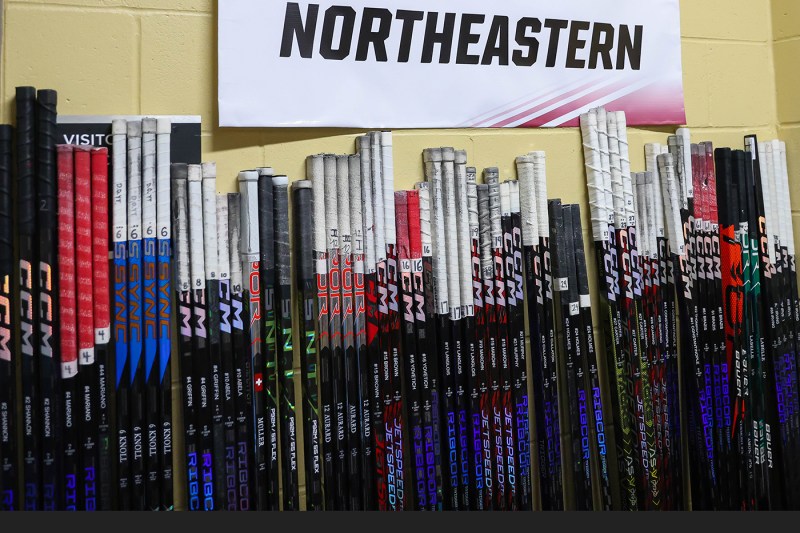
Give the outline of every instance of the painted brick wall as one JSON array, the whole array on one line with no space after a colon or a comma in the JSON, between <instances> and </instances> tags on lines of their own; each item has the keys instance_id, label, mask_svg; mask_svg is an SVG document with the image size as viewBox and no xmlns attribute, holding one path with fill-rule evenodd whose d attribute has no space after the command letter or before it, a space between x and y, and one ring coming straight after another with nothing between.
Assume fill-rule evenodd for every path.
<instances>
[{"instance_id":1,"label":"painted brick wall","mask_svg":"<svg viewBox=\"0 0 800 533\"><path fill-rule=\"evenodd\" d=\"M12 121L14 86L23 85L57 88L60 97L59 112L68 114L202 114L204 159L217 161L220 192L233 190L238 169L269 165L293 179L303 179L305 156L322 152L352 152L356 130L312 129L222 129L217 127L216 84L216 3L211 0L5 0L0 68L0 122ZM681 0L684 79L688 120L695 141L709 140L718 145L741 146L744 133L755 133L766 140L779 134L790 142L790 169L800 167L800 105L795 98L800 81L793 68L800 49L800 6L796 0ZM497 165L503 176L514 176L514 157L534 149L548 151L549 196L583 204L586 228L588 209L579 131L570 129L497 131L477 130L397 131L394 140L397 187L407 187L422 178L421 152L424 147L450 145L468 150L470 164L480 168ZM633 170L644 167L643 145L647 142L665 142L670 128L631 130L630 139ZM800 186L796 180L793 190L800 199ZM175 448L180 449L180 433Z\"/></svg>"}]
</instances>

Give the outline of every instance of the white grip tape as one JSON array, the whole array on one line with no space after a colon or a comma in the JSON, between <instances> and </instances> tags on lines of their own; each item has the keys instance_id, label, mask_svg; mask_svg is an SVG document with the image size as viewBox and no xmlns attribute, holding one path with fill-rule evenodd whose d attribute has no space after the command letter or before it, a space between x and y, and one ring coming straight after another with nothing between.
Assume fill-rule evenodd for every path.
<instances>
[{"instance_id":1,"label":"white grip tape","mask_svg":"<svg viewBox=\"0 0 800 533\"><path fill-rule=\"evenodd\" d=\"M230 255L228 239L228 219L229 215L228 208L228 198L227 194L216 194L216 225L218 249L218 258L217 263L218 275L220 280L230 280Z\"/></svg>"},{"instance_id":2,"label":"white grip tape","mask_svg":"<svg viewBox=\"0 0 800 533\"><path fill-rule=\"evenodd\" d=\"M364 256L365 250L364 230L363 228L361 179L361 159L359 155L350 155L349 160L349 204L351 217L350 221L352 253L358 256ZM362 258L362 271L363 269L363 257Z\"/></svg>"},{"instance_id":3,"label":"white grip tape","mask_svg":"<svg viewBox=\"0 0 800 533\"><path fill-rule=\"evenodd\" d=\"M630 187L631 177L631 168L627 127L627 120L625 112L621 111L615 112L617 124L617 135L619 146L620 165L622 177L626 221L626 225L630 226L634 224L633 203L633 194Z\"/></svg>"},{"instance_id":4,"label":"white grip tape","mask_svg":"<svg viewBox=\"0 0 800 533\"><path fill-rule=\"evenodd\" d=\"M336 213L338 217L339 244L343 255L348 255L352 254L351 240L351 235L349 175L349 156L345 155L338 155L337 159L336 182Z\"/></svg>"},{"instance_id":5,"label":"white grip tape","mask_svg":"<svg viewBox=\"0 0 800 533\"><path fill-rule=\"evenodd\" d=\"M337 157L325 155L325 208L326 224L327 246L329 253L337 253L340 245L339 236L338 201L337 174Z\"/></svg>"},{"instance_id":6,"label":"white grip tape","mask_svg":"<svg viewBox=\"0 0 800 533\"><path fill-rule=\"evenodd\" d=\"M533 158L534 170L534 180L536 200L536 211L538 219L539 233L540 238L549 238L550 234L549 216L547 202L548 198L547 187L546 160L546 153L543 151L535 151L528 154Z\"/></svg>"},{"instance_id":7,"label":"white grip tape","mask_svg":"<svg viewBox=\"0 0 800 533\"><path fill-rule=\"evenodd\" d=\"M782 208L781 194L782 190L779 174L781 170L779 141L775 140L769 142L767 150L768 162L768 168L771 192L772 206L775 210L775 219L777 223L775 228L777 237L776 241L781 246L786 246L785 239L785 225L783 213L781 212Z\"/></svg>"},{"instance_id":8,"label":"white grip tape","mask_svg":"<svg viewBox=\"0 0 800 533\"><path fill-rule=\"evenodd\" d=\"M444 220L444 207L442 169L442 150L434 147L428 154L433 165L431 183L431 213L433 253L433 265L435 280L436 309L438 314L447 314L449 310L449 297L447 271L447 259Z\"/></svg>"},{"instance_id":9,"label":"white grip tape","mask_svg":"<svg viewBox=\"0 0 800 533\"><path fill-rule=\"evenodd\" d=\"M379 263L386 260L386 244L385 217L384 202L385 204L383 173L382 154L379 132L370 132L371 168L373 208L375 235L375 262ZM391 201L393 202L393 192L392 190ZM329 170L326 167L326 176Z\"/></svg>"},{"instance_id":10,"label":"white grip tape","mask_svg":"<svg viewBox=\"0 0 800 533\"><path fill-rule=\"evenodd\" d=\"M127 241L127 125L125 119L115 119L112 123L112 172L113 195L112 206L113 242L118 243Z\"/></svg>"},{"instance_id":11,"label":"white grip tape","mask_svg":"<svg viewBox=\"0 0 800 533\"><path fill-rule=\"evenodd\" d=\"M190 253L188 229L188 180L184 177L175 181L174 190L175 195L174 202L176 229L177 233L176 251L178 272L178 286L181 292L191 290L190 258Z\"/></svg>"},{"instance_id":12,"label":"white grip tape","mask_svg":"<svg viewBox=\"0 0 800 533\"><path fill-rule=\"evenodd\" d=\"M645 257L649 257L649 242L648 233L649 221L645 198L646 190L645 173L638 173L634 175L634 187L635 187L637 211L639 255Z\"/></svg>"},{"instance_id":13,"label":"white grip tape","mask_svg":"<svg viewBox=\"0 0 800 533\"><path fill-rule=\"evenodd\" d=\"M786 232L785 236L789 255L794 257L795 253L794 231L793 228L790 193L788 168L786 150L786 143L782 141L779 144L781 172L783 187L783 193L782 195L784 206L783 212L786 219Z\"/></svg>"},{"instance_id":14,"label":"white grip tape","mask_svg":"<svg viewBox=\"0 0 800 533\"><path fill-rule=\"evenodd\" d=\"M654 212L655 232L656 238L662 238L666 237L663 197L662 190L662 182L664 179L664 175L667 171L667 167L673 168L673 160L671 155L662 152L656 156L657 168L658 172L653 174L653 186L652 190L654 195L653 202ZM662 170L662 161L664 162Z\"/></svg>"},{"instance_id":15,"label":"white grip tape","mask_svg":"<svg viewBox=\"0 0 800 533\"><path fill-rule=\"evenodd\" d=\"M369 136L363 136L358 138L361 169L361 194L363 210L362 220L364 229L365 247L365 268L368 273L374 272L376 259L375 246L375 235L373 203L371 164L371 152Z\"/></svg>"},{"instance_id":16,"label":"white grip tape","mask_svg":"<svg viewBox=\"0 0 800 533\"><path fill-rule=\"evenodd\" d=\"M202 191L202 172L201 165L189 165L188 172L188 197L190 256L191 264L192 289L201 289L205 287L205 274L204 251L203 245L204 239L203 214Z\"/></svg>"},{"instance_id":17,"label":"white grip tape","mask_svg":"<svg viewBox=\"0 0 800 533\"><path fill-rule=\"evenodd\" d=\"M612 225L614 221L613 205L614 207L613 193L611 181L611 170L609 149L607 112L602 106L595 109L598 135L598 142L601 159L601 166L603 182L603 188L605 193L606 203L607 224Z\"/></svg>"},{"instance_id":18,"label":"white grip tape","mask_svg":"<svg viewBox=\"0 0 800 533\"><path fill-rule=\"evenodd\" d=\"M251 263L260 261L260 238L258 220L258 171L242 171L238 177L241 207L240 224L240 254L242 263Z\"/></svg>"},{"instance_id":19,"label":"white grip tape","mask_svg":"<svg viewBox=\"0 0 800 533\"><path fill-rule=\"evenodd\" d=\"M325 197L324 176L324 157L321 155L314 155L307 158L307 178L312 182L313 202L314 251L317 256L326 252L325 210L324 201ZM323 274L327 271L327 267L322 271L316 269L316 274Z\"/></svg>"},{"instance_id":20,"label":"white grip tape","mask_svg":"<svg viewBox=\"0 0 800 533\"><path fill-rule=\"evenodd\" d=\"M773 229L775 224L774 217L770 215L774 212L771 203L768 172L767 168L766 151L766 143L760 141L757 145L759 167L761 178L761 186L764 205L764 211L766 215L766 233L768 237L769 243L768 249L770 264L775 265L775 260L774 239L774 233Z\"/></svg>"},{"instance_id":21,"label":"white grip tape","mask_svg":"<svg viewBox=\"0 0 800 533\"><path fill-rule=\"evenodd\" d=\"M444 202L444 220L451 224L455 221L455 227L450 226L443 233L446 250L446 268L448 279L448 293L451 318L456 319L460 316L461 295L458 246L458 221L456 211L455 170L455 152L453 148L445 147L442 151L442 174Z\"/></svg>"},{"instance_id":22,"label":"white grip tape","mask_svg":"<svg viewBox=\"0 0 800 533\"><path fill-rule=\"evenodd\" d=\"M501 217L510 217L511 213L510 188L510 182L507 181L500 184L500 209Z\"/></svg>"},{"instance_id":23,"label":"white grip tape","mask_svg":"<svg viewBox=\"0 0 800 533\"><path fill-rule=\"evenodd\" d=\"M477 188L477 173L476 169L471 167L467 169L467 189L468 211L468 218L470 238L479 243L480 233ZM472 242L470 242L470 263L472 260Z\"/></svg>"},{"instance_id":24,"label":"white grip tape","mask_svg":"<svg viewBox=\"0 0 800 533\"><path fill-rule=\"evenodd\" d=\"M534 179L534 163L532 155L521 156L516 158L516 166L520 192L519 196L521 207L521 217L523 245L527 247L532 246L538 246L539 242L539 234L535 188Z\"/></svg>"},{"instance_id":25,"label":"white grip tape","mask_svg":"<svg viewBox=\"0 0 800 533\"><path fill-rule=\"evenodd\" d=\"M157 205L156 196L157 192L156 169L156 132L157 120L152 118L144 118L142 122L142 175L143 193L142 197L143 233L144 238L156 239L157 233L157 226L156 211Z\"/></svg>"},{"instance_id":26,"label":"white grip tape","mask_svg":"<svg viewBox=\"0 0 800 533\"><path fill-rule=\"evenodd\" d=\"M774 166L772 142L764 142L765 162L767 170L766 174L762 177L762 181L768 184L768 198L770 218L773 222L770 232L772 236L771 249L780 243L780 216L778 212L777 197L777 192L775 186ZM768 228L771 226L768 224Z\"/></svg>"},{"instance_id":27,"label":"white grip tape","mask_svg":"<svg viewBox=\"0 0 800 533\"><path fill-rule=\"evenodd\" d=\"M127 122L127 138L128 154L127 160L128 188L128 202L127 206L128 212L128 240L140 240L142 236L142 197L141 193L142 187L141 175L142 151L142 141L141 137L142 125L140 121Z\"/></svg>"},{"instance_id":28,"label":"white grip tape","mask_svg":"<svg viewBox=\"0 0 800 533\"><path fill-rule=\"evenodd\" d=\"M480 252L481 268L483 279L485 280L492 276L493 267L491 233L491 211L489 207L489 185L482 184L477 187L478 201L478 208L480 239ZM486 180L486 173L483 180Z\"/></svg>"},{"instance_id":29,"label":"white grip tape","mask_svg":"<svg viewBox=\"0 0 800 533\"><path fill-rule=\"evenodd\" d=\"M657 242L659 225L658 218L660 199L661 193L656 191L660 188L660 183L657 183L655 178L652 174L648 173L646 190L648 206L648 210L650 214L650 247L651 257L656 259L658 255L658 246ZM663 222L662 225L661 223L663 233Z\"/></svg>"},{"instance_id":30,"label":"white grip tape","mask_svg":"<svg viewBox=\"0 0 800 533\"><path fill-rule=\"evenodd\" d=\"M621 228L627 225L625 213L625 202L621 163L617 115L614 111L607 114L607 124L609 151L610 169L614 217L613 222L616 228Z\"/></svg>"},{"instance_id":31,"label":"white grip tape","mask_svg":"<svg viewBox=\"0 0 800 533\"><path fill-rule=\"evenodd\" d=\"M492 248L493 250L502 249L501 198L501 186L499 182L499 173L498 169L494 168L486 175L486 181L489 186L489 197L490 225Z\"/></svg>"},{"instance_id":32,"label":"white grip tape","mask_svg":"<svg viewBox=\"0 0 800 533\"><path fill-rule=\"evenodd\" d=\"M683 202L683 209L688 209L688 204L687 200L694 197L694 192L691 150L691 136L689 128L679 128L676 132L678 139L678 144L679 148L682 152L683 174L683 179L681 183Z\"/></svg>"},{"instance_id":33,"label":"white grip tape","mask_svg":"<svg viewBox=\"0 0 800 533\"><path fill-rule=\"evenodd\" d=\"M170 176L171 154L171 120L162 118L157 120L157 190L156 194L157 204L157 237L160 239L171 239L170 209Z\"/></svg>"},{"instance_id":34,"label":"white grip tape","mask_svg":"<svg viewBox=\"0 0 800 533\"><path fill-rule=\"evenodd\" d=\"M465 316L472 316L472 284L471 245L469 212L468 185L470 180L466 166L467 155L465 151L456 151L456 174L455 178L456 208L458 231L458 243L461 301ZM474 170L472 168L472 181L475 181Z\"/></svg>"},{"instance_id":35,"label":"white grip tape","mask_svg":"<svg viewBox=\"0 0 800 533\"><path fill-rule=\"evenodd\" d=\"M392 132L385 131L380 133L381 156L383 185L385 238L388 245L397 245L394 194L394 178L393 159Z\"/></svg>"},{"instance_id":36,"label":"white grip tape","mask_svg":"<svg viewBox=\"0 0 800 533\"><path fill-rule=\"evenodd\" d=\"M667 236L669 240L671 253L678 256L683 255L685 243L682 227L680 211L680 206L678 194L678 184L675 173L675 166L671 164L666 164L672 160L671 154L659 157L659 163L661 163L661 158L665 160L663 172L662 189L662 193L665 210L667 229Z\"/></svg>"},{"instance_id":37,"label":"white grip tape","mask_svg":"<svg viewBox=\"0 0 800 533\"><path fill-rule=\"evenodd\" d=\"M420 224L422 252L423 257L433 257L431 227L430 196L430 184L426 182L418 182L415 187L419 194L420 216Z\"/></svg>"},{"instance_id":38,"label":"white grip tape","mask_svg":"<svg viewBox=\"0 0 800 533\"><path fill-rule=\"evenodd\" d=\"M593 238L596 242L601 241L608 242L608 218L602 172L597 125L597 117L595 113L590 112L581 115L580 120L584 155L587 178L587 182Z\"/></svg>"},{"instance_id":39,"label":"white grip tape","mask_svg":"<svg viewBox=\"0 0 800 533\"><path fill-rule=\"evenodd\" d=\"M217 219L216 213L217 209L216 194L216 164L212 162L202 164L203 180L202 179L203 213L204 231L205 239L203 243L206 275L207 280L218 280L218 264Z\"/></svg>"},{"instance_id":40,"label":"white grip tape","mask_svg":"<svg viewBox=\"0 0 800 533\"><path fill-rule=\"evenodd\" d=\"M240 230L241 218L241 195L238 193L232 193L228 195L228 235L230 266L231 291L235 294L241 294L243 291L243 278L241 257L240 250L241 234Z\"/></svg>"}]
</instances>

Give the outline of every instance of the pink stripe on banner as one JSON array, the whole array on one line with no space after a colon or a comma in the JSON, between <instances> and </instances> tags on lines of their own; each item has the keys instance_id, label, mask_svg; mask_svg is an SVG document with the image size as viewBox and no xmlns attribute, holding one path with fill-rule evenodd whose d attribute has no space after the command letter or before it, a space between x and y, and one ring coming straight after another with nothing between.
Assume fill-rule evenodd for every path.
<instances>
[{"instance_id":1,"label":"pink stripe on banner","mask_svg":"<svg viewBox=\"0 0 800 533\"><path fill-rule=\"evenodd\" d=\"M625 111L628 126L645 126L684 125L686 121L682 87L680 83L673 83L667 86L662 82L655 82L649 85L630 93L608 101L602 105L611 111ZM580 127L580 121L578 116L557 125L557 127ZM526 124L519 127L533 127Z\"/></svg>"},{"instance_id":2,"label":"pink stripe on banner","mask_svg":"<svg viewBox=\"0 0 800 533\"><path fill-rule=\"evenodd\" d=\"M513 116L491 125L492 128L498 128L505 127L514 122L525 118L543 109L550 107L586 90L588 88L596 83L592 82L555 97L549 100L519 113Z\"/></svg>"},{"instance_id":3,"label":"pink stripe on banner","mask_svg":"<svg viewBox=\"0 0 800 533\"><path fill-rule=\"evenodd\" d=\"M606 105L608 107L625 111L628 125L635 126L681 125L686 124L686 118L683 89L680 83L676 82L670 84L654 83L633 93L621 97Z\"/></svg>"},{"instance_id":4,"label":"pink stripe on banner","mask_svg":"<svg viewBox=\"0 0 800 533\"><path fill-rule=\"evenodd\" d=\"M619 82L599 89L546 113L520 125L519 127L532 128L540 127L569 113L592 103L629 85L629 81L621 81Z\"/></svg>"},{"instance_id":5,"label":"pink stripe on banner","mask_svg":"<svg viewBox=\"0 0 800 533\"><path fill-rule=\"evenodd\" d=\"M470 119L469 127L481 127L485 124L491 124L491 121L495 120L509 113L517 110L547 96L554 95L553 98L542 104L537 105L538 108L556 103L561 99L566 98L570 95L585 90L591 86L596 82L588 82L566 93L562 92L568 85L546 91L544 93L535 95L531 98L512 107L503 109L501 105L489 112L498 110L497 114L472 122L483 115Z\"/></svg>"}]
</instances>

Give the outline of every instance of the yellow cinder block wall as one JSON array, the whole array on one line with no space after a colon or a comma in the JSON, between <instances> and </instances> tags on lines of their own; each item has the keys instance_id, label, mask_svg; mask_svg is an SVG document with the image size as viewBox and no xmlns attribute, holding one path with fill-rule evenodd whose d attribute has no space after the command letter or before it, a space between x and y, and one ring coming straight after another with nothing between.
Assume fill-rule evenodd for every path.
<instances>
[{"instance_id":1,"label":"yellow cinder block wall","mask_svg":"<svg viewBox=\"0 0 800 533\"><path fill-rule=\"evenodd\" d=\"M5 0L3 7L0 71L0 122L12 122L14 88L20 84L58 89L60 114L197 114L203 117L203 160L217 161L220 193L233 190L239 169L270 165L293 180L304 178L304 157L317 152L354 152L354 138L361 130L319 129L218 129L216 81L216 2L209 0ZM688 127L692 128L694 141L709 140L718 145L741 147L743 134L754 133L767 140L779 135L789 142L790 171L800 168L800 80L795 67L800 51L800 3L795 0L681 0L683 63ZM514 157L534 149L547 151L549 196L582 204L586 221L588 207L579 131L573 129L552 130L396 130L394 137L396 187L407 188L422 178L421 151L425 147L449 145L468 150L470 164L479 168L498 166L503 177L514 177ZM630 130L632 169L643 169L645 142L664 142L673 128ZM800 180L792 180L795 199L800 199Z\"/></svg>"}]
</instances>

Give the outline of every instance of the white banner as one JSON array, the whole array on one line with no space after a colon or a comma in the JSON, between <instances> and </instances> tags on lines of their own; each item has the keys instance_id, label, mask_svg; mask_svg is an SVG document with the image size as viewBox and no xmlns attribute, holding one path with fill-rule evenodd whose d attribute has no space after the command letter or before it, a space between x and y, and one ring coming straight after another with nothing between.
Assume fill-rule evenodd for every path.
<instances>
[{"instance_id":1,"label":"white banner","mask_svg":"<svg viewBox=\"0 0 800 533\"><path fill-rule=\"evenodd\" d=\"M684 124L685 120L682 80L679 0L317 0L313 2L292 2L284 0L223 0L219 4L218 50L220 126L265 127L449 128L454 127L551 127L576 125L579 114L597 105L627 112L630 125Z\"/></svg>"}]
</instances>

